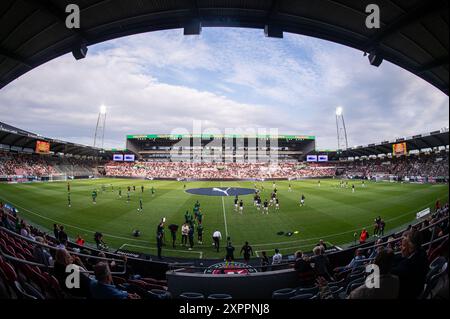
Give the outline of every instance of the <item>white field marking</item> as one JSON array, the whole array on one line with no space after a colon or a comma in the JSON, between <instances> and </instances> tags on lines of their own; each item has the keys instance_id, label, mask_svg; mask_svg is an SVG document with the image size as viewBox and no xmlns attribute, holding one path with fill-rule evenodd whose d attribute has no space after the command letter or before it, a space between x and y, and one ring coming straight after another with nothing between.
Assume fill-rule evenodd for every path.
<instances>
[{"instance_id":1,"label":"white field marking","mask_svg":"<svg viewBox=\"0 0 450 319\"><path fill-rule=\"evenodd\" d=\"M369 224L371 225L363 226L361 227L356 229L344 232L332 234L324 236L305 239L301 240L297 240L286 242L281 242L262 244L255 244L252 246L257 247L271 246L273 245L280 244L299 243L306 242L314 240L318 240L328 238L332 238L338 236L356 232L359 231L364 228L369 228L373 226L373 224ZM429 205L434 203L434 200L428 203L428 204L423 206L418 209L415 209L407 213L402 214L390 219L386 220L385 221L385 222L389 222L403 217L411 214L414 212L420 211L422 209L429 207Z\"/></svg>"},{"instance_id":2,"label":"white field marking","mask_svg":"<svg viewBox=\"0 0 450 319\"><path fill-rule=\"evenodd\" d=\"M199 254L199 259L202 259L203 255L203 252L199 251L189 251L181 250L167 249L163 249L166 251L176 252L183 253L190 253ZM135 245L131 244L123 244L120 249L121 249L127 246L132 247L147 249L152 250L157 250L157 248L152 247Z\"/></svg>"},{"instance_id":3,"label":"white field marking","mask_svg":"<svg viewBox=\"0 0 450 319\"><path fill-rule=\"evenodd\" d=\"M224 201L224 197L222 195L221 197L223 210L224 222L225 228L225 232L226 238L228 238L228 234L227 223L225 207ZM222 188L222 183L220 183L220 184Z\"/></svg>"},{"instance_id":4,"label":"white field marking","mask_svg":"<svg viewBox=\"0 0 450 319\"><path fill-rule=\"evenodd\" d=\"M25 208L5 199L2 195L0 198L1 198L16 207L28 212L41 218L44 219L51 221L58 224L62 224L65 226L87 232L95 234L97 232L91 230L68 224L48 217L42 215ZM123 240L142 242L148 243L148 241L129 238L113 235L102 232L105 236L118 239L125 239Z\"/></svg>"},{"instance_id":5,"label":"white field marking","mask_svg":"<svg viewBox=\"0 0 450 319\"><path fill-rule=\"evenodd\" d=\"M276 245L288 244L301 243L316 240L328 238L332 238L338 236L356 232L361 230L363 228L369 228L373 226L373 224L365 226L352 230L344 232L332 234L324 236L285 242L281 242L258 244L251 245L255 247L260 247ZM20 208L44 219L60 224L80 230L92 233L94 234L96 231L91 230L82 228L62 222L50 218L34 212L30 210L20 206L8 200L3 196L0 195L0 198L16 207ZM429 207L430 204L434 204L435 200L428 202L428 204L423 206L418 209L415 209L407 213L399 215L393 218L386 220L386 223L400 218L421 210L422 209ZM148 243L148 241L129 238L103 233L105 235L112 238L128 240L129 241L143 242ZM222 198L223 207L224 211L225 229L227 234L227 227L225 211L224 203Z\"/></svg>"},{"instance_id":6,"label":"white field marking","mask_svg":"<svg viewBox=\"0 0 450 319\"><path fill-rule=\"evenodd\" d=\"M284 248L277 247L280 251L284 250L293 249L298 249L304 247L309 247L312 245L310 244L306 245L300 245L289 247L282 247ZM255 253L257 257L259 257L258 252L262 252L264 250L256 250ZM331 242L325 241L325 243L329 245L329 246L333 246Z\"/></svg>"}]
</instances>

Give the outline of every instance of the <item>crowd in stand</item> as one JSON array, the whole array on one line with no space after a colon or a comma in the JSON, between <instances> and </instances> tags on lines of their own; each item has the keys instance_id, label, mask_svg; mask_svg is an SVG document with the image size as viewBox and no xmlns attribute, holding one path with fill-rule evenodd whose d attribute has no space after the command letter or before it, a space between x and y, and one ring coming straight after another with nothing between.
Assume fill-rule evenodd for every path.
<instances>
[{"instance_id":1,"label":"crowd in stand","mask_svg":"<svg viewBox=\"0 0 450 319\"><path fill-rule=\"evenodd\" d=\"M295 269L298 273L299 281L304 291L311 291L312 287L316 287L320 298L327 299L345 297L352 299L386 299L449 298L448 283L448 271L446 267L448 260L449 209L448 203L443 206L437 205L435 213L421 223L409 227L397 237L390 236L386 239L380 238L371 246L356 249L354 256L347 265L332 268L328 259L324 253L325 249L321 244L314 248L312 257L305 255L300 251L296 253ZM366 266L373 264L378 267L380 276L379 289L372 289L366 285ZM336 283L344 282L346 289L340 293L336 293ZM443 274L431 285L433 275L437 275L441 270Z\"/></svg>"},{"instance_id":2,"label":"crowd in stand","mask_svg":"<svg viewBox=\"0 0 450 319\"><path fill-rule=\"evenodd\" d=\"M44 177L60 173L66 173L70 175L77 172L86 172L94 174L97 165L97 161L89 159L83 159L71 157L55 157L48 155L26 154L6 152L0 151L0 176L25 176Z\"/></svg>"},{"instance_id":3,"label":"crowd in stand","mask_svg":"<svg viewBox=\"0 0 450 319\"><path fill-rule=\"evenodd\" d=\"M294 163L285 163L281 162L276 164L258 163L206 163L150 162L125 163L110 162L105 167L107 176L137 177L156 178L209 179L250 179L289 178L316 177L335 176L335 169L334 165L310 165Z\"/></svg>"},{"instance_id":4,"label":"crowd in stand","mask_svg":"<svg viewBox=\"0 0 450 319\"><path fill-rule=\"evenodd\" d=\"M333 268L326 253L326 244L321 240L313 250L312 255L298 251L295 255L295 262L293 266L297 272L299 286L298 291L300 295L306 291L316 293L316 298L387 299L448 298L448 270L442 266L448 262L449 204L442 205L437 201L434 213L420 223L409 227L402 233L392 235L387 238L379 238L372 244L355 249L354 257L346 264ZM15 214L3 208L0 203L0 226L29 239L29 242L13 237L0 229L0 250L19 259L31 261L50 267L49 273L41 271L41 277L49 276L55 278L59 291L56 295L46 297L66 298L129 299L148 297L145 288L158 287L167 290L164 280L155 285L156 280L149 278L145 281L138 275L124 272L124 277L112 276L112 269L119 270L126 266L120 265L100 251L83 249L84 241L79 234L76 240L82 246L74 247L68 244L68 237L62 225L54 225L53 237L29 225ZM377 265L380 276L380 285L378 289L372 289L366 285L366 265ZM65 272L69 265L81 271L80 289L71 290L66 287L66 280L70 273ZM277 249L271 263L265 252L261 256L262 272L270 267L274 270L283 263L283 257ZM9 267L0 255L0 295L2 291L2 280L8 281L8 277L1 272ZM251 247L246 243L242 249L246 263L250 259ZM19 273L30 267L20 266L15 270ZM39 277L35 270L31 276ZM430 284L438 274L438 279ZM94 259L95 256L105 260ZM84 255L79 255L80 250Z\"/></svg>"},{"instance_id":5,"label":"crowd in stand","mask_svg":"<svg viewBox=\"0 0 450 319\"><path fill-rule=\"evenodd\" d=\"M378 175L382 175L404 177L413 177L417 176L428 177L448 177L449 166L448 165L449 161L448 152L443 151L439 153L425 154L405 156L381 159L381 158L374 159L358 160L346 163L342 163L338 166L345 168L345 174L351 176L369 177Z\"/></svg>"},{"instance_id":6,"label":"crowd in stand","mask_svg":"<svg viewBox=\"0 0 450 319\"><path fill-rule=\"evenodd\" d=\"M10 153L0 152L0 176L7 175L16 175L39 176L47 176L56 173L56 170L45 159L41 157L24 154L14 154Z\"/></svg>"}]
</instances>

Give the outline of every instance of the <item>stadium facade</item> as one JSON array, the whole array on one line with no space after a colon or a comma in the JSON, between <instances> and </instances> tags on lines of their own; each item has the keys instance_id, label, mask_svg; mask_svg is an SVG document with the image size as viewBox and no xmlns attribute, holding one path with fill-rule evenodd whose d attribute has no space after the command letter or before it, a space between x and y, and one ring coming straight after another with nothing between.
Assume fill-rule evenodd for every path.
<instances>
[{"instance_id":1,"label":"stadium facade","mask_svg":"<svg viewBox=\"0 0 450 319\"><path fill-rule=\"evenodd\" d=\"M139 160L150 161L206 162L215 163L226 162L230 163L290 161L296 162L305 160L307 154L315 150L315 136L297 135L224 135L181 135L171 134L165 135L152 134L148 135L127 135L126 148L136 154Z\"/></svg>"}]
</instances>

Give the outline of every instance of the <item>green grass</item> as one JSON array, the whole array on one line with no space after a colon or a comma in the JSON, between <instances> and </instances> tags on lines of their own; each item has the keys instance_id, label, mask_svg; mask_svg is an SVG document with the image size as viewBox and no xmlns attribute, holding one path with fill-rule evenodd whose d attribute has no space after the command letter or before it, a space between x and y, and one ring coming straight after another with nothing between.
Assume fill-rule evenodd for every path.
<instances>
[{"instance_id":1,"label":"green grass","mask_svg":"<svg viewBox=\"0 0 450 319\"><path fill-rule=\"evenodd\" d=\"M71 239L80 234L92 244L94 231L101 231L110 247L118 248L125 244L124 249L152 253L156 251L156 227L162 216L167 218L166 226L173 222L181 226L186 210L192 211L195 201L199 200L204 217L204 245L195 245L193 252L180 245L174 250L164 246L163 254L167 256L215 258L224 256L223 251L218 254L212 249L211 234L217 227L225 237L225 215L227 223L227 230L237 250L246 240L258 251L280 248L283 253L290 253L298 249L309 250L321 239L336 245L342 245L353 241L353 233L367 226L371 232L373 219L379 215L386 220L386 232L414 220L417 212L428 207L433 208L435 200L448 201L448 185L430 185L366 182L367 188L361 188L361 182L355 180L356 192L336 187L339 180L321 180L321 187L313 180L291 182L293 191L288 193L288 181L277 181L277 185L280 202L280 210L276 212L271 207L269 215L263 215L254 208L252 195L242 196L245 204L244 215L234 212L234 197L212 197L187 194L183 188L184 182L110 179L71 181L72 208L67 207L67 187L65 182L21 184L0 184L0 200L11 203L18 208L20 216L47 229L52 229L53 222L64 224ZM186 188L209 187L254 187L254 182L188 182ZM143 196L144 210L142 214L137 212L141 184L146 187ZM258 184L264 186L263 199L268 198L272 188L272 181ZM127 185L136 185L136 192L131 192L131 203L126 203L126 189ZM100 191L96 205L92 204L91 191L96 188ZM281 231L300 231L291 237L277 235ZM306 197L306 206L299 207L298 202L302 192ZM139 229L143 235L138 238L131 237L132 229ZM104 185L114 184L114 191L108 186L107 191L102 193L100 187ZM157 190L154 197L149 193L152 186ZM122 189L123 199L118 196L119 185ZM166 228L168 242L170 236Z\"/></svg>"}]
</instances>

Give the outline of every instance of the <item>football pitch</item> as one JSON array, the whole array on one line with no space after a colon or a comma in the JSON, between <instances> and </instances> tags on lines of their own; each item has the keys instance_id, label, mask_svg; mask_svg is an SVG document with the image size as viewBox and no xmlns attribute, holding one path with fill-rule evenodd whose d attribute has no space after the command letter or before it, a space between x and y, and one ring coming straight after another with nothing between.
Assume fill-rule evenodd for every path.
<instances>
[{"instance_id":1,"label":"football pitch","mask_svg":"<svg viewBox=\"0 0 450 319\"><path fill-rule=\"evenodd\" d=\"M255 188L255 182L233 182L197 182L115 179L71 180L71 207L68 207L67 182L12 184L0 184L0 201L14 205L18 210L21 217L51 232L54 223L63 224L71 240L79 234L89 243L94 243L93 234L97 231L102 232L109 247L156 254L156 229L161 218L166 217L166 244L163 248L163 255L190 258L222 258L226 255L223 247L218 254L212 247L212 233L217 229L221 231L223 237L222 246L229 235L236 249L235 257L239 256L241 246L248 241L258 256L264 249L272 256L274 248L279 248L284 255L298 250L310 251L321 238L328 244L339 246L354 242L354 233L366 227L372 235L374 218L381 216L386 222L386 233L414 221L417 212L428 207L432 209L436 200L448 201L448 185L415 184L380 182L365 182L365 188L360 181L348 181L348 188L341 188L337 179L321 180L320 187L317 180L290 181L275 181L280 205L279 211L270 206L268 216L257 210L253 203L253 194L238 196L245 203L242 215L234 207L234 196L226 196L224 190L238 188ZM200 204L204 225L203 245L198 245L196 233L194 249L189 250L181 245L181 227L187 209L192 215L194 204L198 200ZM261 200L269 199L273 188L273 181L256 182L261 192ZM180 226L177 236L177 246L173 250L168 225L173 223ZM206 188L206 195L191 194L187 191L198 188ZM96 189L98 193L97 204L93 203L91 193ZM129 203L127 199L127 186L135 186L136 190L131 189ZM140 230L141 236L137 238L131 235L134 229ZM305 197L305 205L301 208L299 203L302 193ZM143 204L143 212L138 211L140 197ZM355 193L350 187L355 184ZM122 197L119 196L119 187L122 191Z\"/></svg>"}]
</instances>

